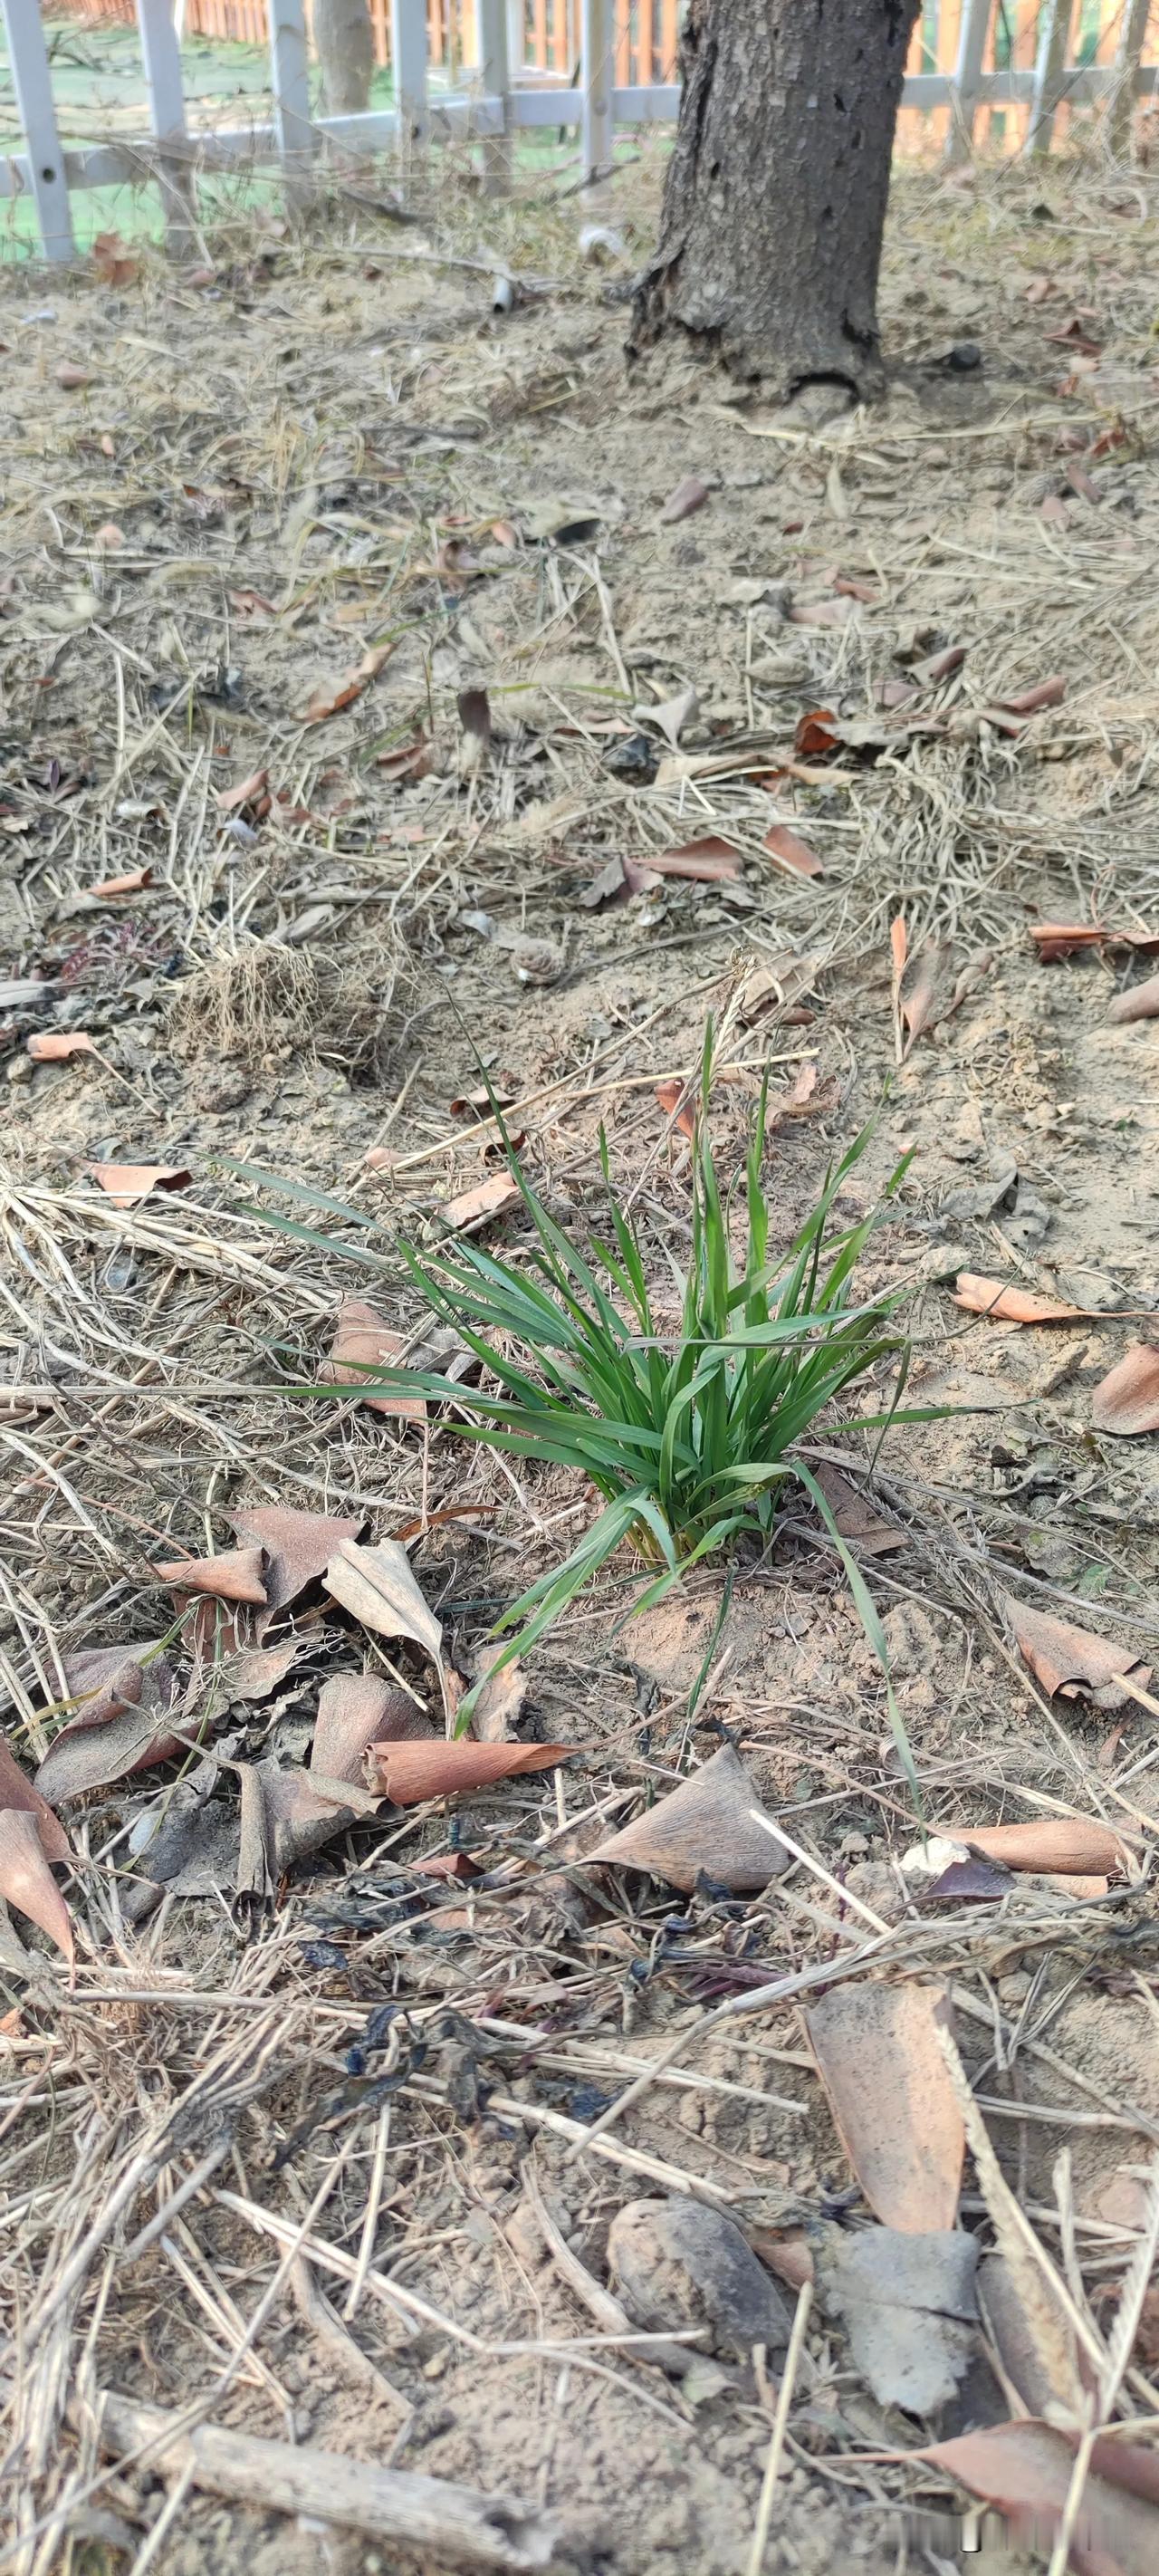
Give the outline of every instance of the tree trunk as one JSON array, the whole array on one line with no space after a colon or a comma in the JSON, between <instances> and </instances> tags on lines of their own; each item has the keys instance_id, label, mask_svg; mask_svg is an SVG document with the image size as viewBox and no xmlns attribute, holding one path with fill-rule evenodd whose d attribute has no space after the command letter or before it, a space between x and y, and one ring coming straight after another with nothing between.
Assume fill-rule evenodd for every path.
<instances>
[{"instance_id":1,"label":"tree trunk","mask_svg":"<svg viewBox=\"0 0 1159 2576\"><path fill-rule=\"evenodd\" d=\"M312 19L314 44L321 67L324 111L328 115L362 114L368 110L374 66L373 36L366 0L314 0Z\"/></svg>"},{"instance_id":2,"label":"tree trunk","mask_svg":"<svg viewBox=\"0 0 1159 2576\"><path fill-rule=\"evenodd\" d=\"M683 90L677 135L666 182L659 250L637 287L633 315L633 354L675 326L716 349L734 375L766 379L782 401L810 380L836 380L865 398L882 386L876 296L894 133L908 47L920 0L690 0L680 56Z\"/></svg>"}]
</instances>

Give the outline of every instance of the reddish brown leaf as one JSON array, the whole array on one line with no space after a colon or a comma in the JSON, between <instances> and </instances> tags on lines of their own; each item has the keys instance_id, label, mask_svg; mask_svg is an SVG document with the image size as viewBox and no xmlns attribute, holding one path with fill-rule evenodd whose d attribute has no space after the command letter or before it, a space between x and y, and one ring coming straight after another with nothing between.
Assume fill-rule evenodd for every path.
<instances>
[{"instance_id":1,"label":"reddish brown leaf","mask_svg":"<svg viewBox=\"0 0 1159 2576\"><path fill-rule=\"evenodd\" d=\"M324 721L357 701L384 666L395 648L392 641L368 650L354 669L346 674L333 687L322 682L297 720L308 726Z\"/></svg>"},{"instance_id":2,"label":"reddish brown leaf","mask_svg":"<svg viewBox=\"0 0 1159 2576\"><path fill-rule=\"evenodd\" d=\"M1097 946L1129 948L1143 954L1159 951L1159 933L1107 928L1101 925L1042 922L1030 925L1030 935L1038 947L1041 963L1064 957L1073 951Z\"/></svg>"},{"instance_id":3,"label":"reddish brown leaf","mask_svg":"<svg viewBox=\"0 0 1159 2576\"><path fill-rule=\"evenodd\" d=\"M201 1559L189 1558L157 1564L154 1571L158 1581L186 1593L201 1593L221 1600L267 1607L267 1598L262 1576L263 1552L260 1547L252 1546Z\"/></svg>"},{"instance_id":4,"label":"reddish brown leaf","mask_svg":"<svg viewBox=\"0 0 1159 2576\"><path fill-rule=\"evenodd\" d=\"M893 1985L867 1979L856 1987L836 1987L805 2015L818 2067L845 2152L870 2208L883 2225L913 2235L955 2227L964 2153L964 2123L937 2034L938 2022L948 2022L948 2000L943 1989L911 1982Z\"/></svg>"},{"instance_id":5,"label":"reddish brown leaf","mask_svg":"<svg viewBox=\"0 0 1159 2576\"><path fill-rule=\"evenodd\" d=\"M376 764L383 773L398 781L416 781L429 774L433 764L433 757L428 739L421 733L416 735L407 743L377 756Z\"/></svg>"},{"instance_id":6,"label":"reddish brown leaf","mask_svg":"<svg viewBox=\"0 0 1159 2576\"><path fill-rule=\"evenodd\" d=\"M854 1546L859 1556L875 1557L905 1548L909 1543L903 1530L886 1521L877 1513L868 1497L829 1463L819 1462L814 1466L814 1476L830 1505L840 1535Z\"/></svg>"},{"instance_id":7,"label":"reddish brown leaf","mask_svg":"<svg viewBox=\"0 0 1159 2576\"><path fill-rule=\"evenodd\" d=\"M817 878L824 873L821 861L807 843L786 824L774 824L765 836L764 847L787 872L803 878Z\"/></svg>"},{"instance_id":8,"label":"reddish brown leaf","mask_svg":"<svg viewBox=\"0 0 1159 2576\"><path fill-rule=\"evenodd\" d=\"M1146 1019L1159 1017L1159 975L1153 975L1138 985L1123 991L1112 1000L1107 1013L1108 1022L1113 1025L1125 1025Z\"/></svg>"},{"instance_id":9,"label":"reddish brown leaf","mask_svg":"<svg viewBox=\"0 0 1159 2576\"><path fill-rule=\"evenodd\" d=\"M788 611L788 622L801 626L830 628L845 626L856 614L856 600L848 595L831 595L822 599L794 604Z\"/></svg>"},{"instance_id":10,"label":"reddish brown leaf","mask_svg":"<svg viewBox=\"0 0 1159 2576\"><path fill-rule=\"evenodd\" d=\"M1105 430L1092 441L1086 452L1088 461L1097 461L1126 443L1127 430L1120 424L1114 424Z\"/></svg>"},{"instance_id":11,"label":"reddish brown leaf","mask_svg":"<svg viewBox=\"0 0 1159 2576\"><path fill-rule=\"evenodd\" d=\"M984 1275L960 1272L953 1301L967 1311L1018 1324L1041 1324L1079 1319L1090 1312L1070 1303L1008 1285Z\"/></svg>"},{"instance_id":12,"label":"reddish brown leaf","mask_svg":"<svg viewBox=\"0 0 1159 2576\"><path fill-rule=\"evenodd\" d=\"M1049 524L1067 526L1069 522L1066 504L1057 493L1048 493L1039 504L1039 516Z\"/></svg>"},{"instance_id":13,"label":"reddish brown leaf","mask_svg":"<svg viewBox=\"0 0 1159 2576\"><path fill-rule=\"evenodd\" d=\"M119 1208L129 1208L148 1196L156 1189L179 1190L189 1186L192 1175L184 1167L97 1163L86 1166L89 1173Z\"/></svg>"},{"instance_id":14,"label":"reddish brown leaf","mask_svg":"<svg viewBox=\"0 0 1159 2576\"><path fill-rule=\"evenodd\" d=\"M48 1803L25 1775L4 1740L0 1736L0 1810L14 1810L28 1814L34 1819L41 1846L46 1858L51 1861L67 1861L71 1856L71 1846L68 1835Z\"/></svg>"},{"instance_id":15,"label":"reddish brown leaf","mask_svg":"<svg viewBox=\"0 0 1159 2576\"><path fill-rule=\"evenodd\" d=\"M408 1805L479 1788L511 1776L553 1768L570 1758L576 1748L555 1743L526 1745L508 1742L478 1743L464 1738L423 1743L373 1743L367 1755L380 1791L395 1804Z\"/></svg>"},{"instance_id":16,"label":"reddish brown leaf","mask_svg":"<svg viewBox=\"0 0 1159 2576\"><path fill-rule=\"evenodd\" d=\"M670 495L660 514L660 525L677 524L702 508L709 499L709 488L692 473L681 480Z\"/></svg>"},{"instance_id":17,"label":"reddish brown leaf","mask_svg":"<svg viewBox=\"0 0 1159 2576\"><path fill-rule=\"evenodd\" d=\"M1149 1670L1132 1651L1043 1612L1032 1609L1006 1594L1003 1603L1021 1653L1047 1692L1072 1697L1088 1694L1102 1707L1122 1706L1124 1696L1116 1677L1127 1673L1142 1686L1149 1679ZM1096 1869L1103 1864L1094 1860L1087 1865Z\"/></svg>"},{"instance_id":18,"label":"reddish brown leaf","mask_svg":"<svg viewBox=\"0 0 1159 2576\"><path fill-rule=\"evenodd\" d=\"M120 288L133 283L139 274L140 262L129 250L116 231L102 231L94 237L92 245L93 260L96 273L102 283Z\"/></svg>"},{"instance_id":19,"label":"reddish brown leaf","mask_svg":"<svg viewBox=\"0 0 1159 2576\"><path fill-rule=\"evenodd\" d=\"M1106 1877L1123 1873L1127 1849L1110 1828L1093 1819L1045 1818L993 1828L938 1828L960 1843L1013 1871L1056 1874L1066 1878L1096 1874Z\"/></svg>"},{"instance_id":20,"label":"reddish brown leaf","mask_svg":"<svg viewBox=\"0 0 1159 2576\"><path fill-rule=\"evenodd\" d=\"M443 1880L460 1881L475 1881L484 1874L479 1865L464 1851L456 1850L411 1864L414 1874Z\"/></svg>"},{"instance_id":21,"label":"reddish brown leaf","mask_svg":"<svg viewBox=\"0 0 1159 2576\"><path fill-rule=\"evenodd\" d=\"M53 1876L42 1845L35 1816L21 1808L0 1809L0 1896L43 1930L72 1964L75 1949L69 1911Z\"/></svg>"},{"instance_id":22,"label":"reddish brown leaf","mask_svg":"<svg viewBox=\"0 0 1159 2576\"><path fill-rule=\"evenodd\" d=\"M1136 1436L1159 1431L1159 1347L1136 1342L1101 1382L1092 1396L1092 1419L1099 1430L1118 1436Z\"/></svg>"},{"instance_id":23,"label":"reddish brown leaf","mask_svg":"<svg viewBox=\"0 0 1159 2576\"><path fill-rule=\"evenodd\" d=\"M254 1545L266 1552L265 1582L267 1611L255 1621L256 1632L261 1635L275 1613L291 1605L311 1582L318 1581L344 1539L356 1539L364 1521L266 1505L236 1510L231 1516L233 1529L243 1545Z\"/></svg>"},{"instance_id":24,"label":"reddish brown leaf","mask_svg":"<svg viewBox=\"0 0 1159 2576\"><path fill-rule=\"evenodd\" d=\"M364 1785L364 1759L371 1744L434 1739L436 1732L429 1718L401 1690L375 1675L342 1673L326 1680L319 1693L315 1731L309 1768L333 1780Z\"/></svg>"},{"instance_id":25,"label":"reddish brown leaf","mask_svg":"<svg viewBox=\"0 0 1159 2576\"><path fill-rule=\"evenodd\" d=\"M330 1357L317 1371L320 1382L365 1389L374 1370L387 1363L397 1363L408 1342L386 1325L369 1304L351 1296L343 1296ZM422 1397L364 1392L363 1399L368 1408L386 1416L405 1421L425 1421L428 1406Z\"/></svg>"},{"instance_id":26,"label":"reddish brown leaf","mask_svg":"<svg viewBox=\"0 0 1159 2576\"><path fill-rule=\"evenodd\" d=\"M1007 713L1017 716L1028 716L1040 710L1061 704L1066 697L1067 683L1064 677L1054 676L1029 688L1016 696L994 702Z\"/></svg>"},{"instance_id":27,"label":"reddish brown leaf","mask_svg":"<svg viewBox=\"0 0 1159 2576\"><path fill-rule=\"evenodd\" d=\"M27 1055L35 1062L48 1062L65 1061L77 1054L97 1055L97 1050L91 1036L81 1032L48 1031L29 1035L25 1042Z\"/></svg>"},{"instance_id":28,"label":"reddish brown leaf","mask_svg":"<svg viewBox=\"0 0 1159 2576\"><path fill-rule=\"evenodd\" d=\"M645 864L649 872L656 876L667 876L709 883L733 881L742 873L742 855L730 844L718 836L710 835L650 856Z\"/></svg>"},{"instance_id":29,"label":"reddish brown leaf","mask_svg":"<svg viewBox=\"0 0 1159 2576\"><path fill-rule=\"evenodd\" d=\"M444 1225L456 1232L473 1233L489 1221L512 1210L520 1201L519 1189L507 1170L500 1170L445 1203L439 1212Z\"/></svg>"},{"instance_id":30,"label":"reddish brown leaf","mask_svg":"<svg viewBox=\"0 0 1159 2576\"><path fill-rule=\"evenodd\" d=\"M935 1025L939 1014L938 985L943 953L939 945L932 945L918 952L912 962L913 979L908 992L903 988L900 999L901 1015L908 1032L905 1054L909 1054L920 1035Z\"/></svg>"},{"instance_id":31,"label":"reddish brown leaf","mask_svg":"<svg viewBox=\"0 0 1159 2576\"><path fill-rule=\"evenodd\" d=\"M471 1727L476 1740L482 1742L510 1741L513 1736L515 1722L521 1711L526 1688L526 1679L520 1658L514 1657L497 1672L492 1669L505 1650L502 1642L483 1646L474 1657L471 1672L473 1682L480 1687Z\"/></svg>"},{"instance_id":32,"label":"reddish brown leaf","mask_svg":"<svg viewBox=\"0 0 1159 2576\"><path fill-rule=\"evenodd\" d=\"M94 901L109 899L121 895L143 890L153 883L153 868L146 865L102 881L88 890L89 900Z\"/></svg>"},{"instance_id":33,"label":"reddish brown leaf","mask_svg":"<svg viewBox=\"0 0 1159 2576\"><path fill-rule=\"evenodd\" d=\"M687 1097L687 1084L679 1080L669 1078L655 1087L655 1097L659 1106L681 1134L691 1142L695 1136L695 1113L691 1102Z\"/></svg>"},{"instance_id":34,"label":"reddish brown leaf","mask_svg":"<svg viewBox=\"0 0 1159 2576\"><path fill-rule=\"evenodd\" d=\"M1039 2420L1027 2419L973 2431L906 2457L927 2460L1001 2512L1015 2546L1024 2543L1037 2558L1062 2523L1074 2469L1075 2438ZM1159 2466L1153 2452L1107 2437L1095 2441L1069 2563L1084 2576L1152 2576L1159 2549Z\"/></svg>"},{"instance_id":35,"label":"reddish brown leaf","mask_svg":"<svg viewBox=\"0 0 1159 2576\"><path fill-rule=\"evenodd\" d=\"M875 604L880 595L873 585L857 578L838 572L834 574L834 589L837 594L865 604Z\"/></svg>"},{"instance_id":36,"label":"reddish brown leaf","mask_svg":"<svg viewBox=\"0 0 1159 2576\"><path fill-rule=\"evenodd\" d=\"M269 771L263 768L256 771L230 788L217 791L216 800L219 812L226 814L237 812L248 805L252 805L265 797L269 781Z\"/></svg>"},{"instance_id":37,"label":"reddish brown leaf","mask_svg":"<svg viewBox=\"0 0 1159 2576\"><path fill-rule=\"evenodd\" d=\"M794 748L800 758L813 759L838 749L839 738L835 728L837 720L833 710L821 708L804 715L799 719L794 736Z\"/></svg>"},{"instance_id":38,"label":"reddish brown leaf","mask_svg":"<svg viewBox=\"0 0 1159 2576\"><path fill-rule=\"evenodd\" d=\"M53 1741L36 1777L37 1790L55 1803L109 1785L135 1771L170 1759L183 1749L170 1715L179 1695L178 1677L169 1660L147 1644L91 1649L64 1658L63 1668L70 1699L80 1704Z\"/></svg>"},{"instance_id":39,"label":"reddish brown leaf","mask_svg":"<svg viewBox=\"0 0 1159 2576\"><path fill-rule=\"evenodd\" d=\"M890 939L892 973L895 984L899 987L908 957L908 935L904 916L900 914L891 922Z\"/></svg>"},{"instance_id":40,"label":"reddish brown leaf","mask_svg":"<svg viewBox=\"0 0 1159 2576\"><path fill-rule=\"evenodd\" d=\"M922 686L931 686L954 674L963 664L967 655L967 647L959 644L946 647L914 663L912 667L912 678Z\"/></svg>"}]
</instances>

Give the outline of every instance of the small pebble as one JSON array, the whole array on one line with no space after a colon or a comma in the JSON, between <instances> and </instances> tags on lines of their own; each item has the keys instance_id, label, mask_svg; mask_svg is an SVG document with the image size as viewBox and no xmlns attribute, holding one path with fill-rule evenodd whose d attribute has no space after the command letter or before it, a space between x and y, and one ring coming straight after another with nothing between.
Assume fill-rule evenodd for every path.
<instances>
[{"instance_id":1,"label":"small pebble","mask_svg":"<svg viewBox=\"0 0 1159 2576\"><path fill-rule=\"evenodd\" d=\"M689 2198L633 2201L618 2213L609 2231L608 2252L614 2283L628 2312L643 2330L660 2332L690 2327L704 2328L712 2351L746 2359L754 2343L779 2351L788 2341L789 2317L778 2292L736 2224L726 2214Z\"/></svg>"}]
</instances>

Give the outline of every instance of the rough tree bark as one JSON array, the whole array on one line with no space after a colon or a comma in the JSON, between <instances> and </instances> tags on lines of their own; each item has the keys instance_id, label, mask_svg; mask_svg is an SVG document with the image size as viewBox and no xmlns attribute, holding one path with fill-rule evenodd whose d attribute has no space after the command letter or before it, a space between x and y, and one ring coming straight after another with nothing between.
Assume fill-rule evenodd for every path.
<instances>
[{"instance_id":1,"label":"rough tree bark","mask_svg":"<svg viewBox=\"0 0 1159 2576\"><path fill-rule=\"evenodd\" d=\"M368 111L374 67L373 36L366 0L313 0L312 24L314 41L322 76L324 112L330 115L359 114Z\"/></svg>"},{"instance_id":2,"label":"rough tree bark","mask_svg":"<svg viewBox=\"0 0 1159 2576\"><path fill-rule=\"evenodd\" d=\"M690 0L681 49L683 91L677 136L666 180L659 250L635 291L632 348L635 353L674 327L716 349L734 375L771 380L771 390L784 401L809 380L837 380L864 399L882 383L876 295L894 133L908 47L920 0Z\"/></svg>"}]
</instances>

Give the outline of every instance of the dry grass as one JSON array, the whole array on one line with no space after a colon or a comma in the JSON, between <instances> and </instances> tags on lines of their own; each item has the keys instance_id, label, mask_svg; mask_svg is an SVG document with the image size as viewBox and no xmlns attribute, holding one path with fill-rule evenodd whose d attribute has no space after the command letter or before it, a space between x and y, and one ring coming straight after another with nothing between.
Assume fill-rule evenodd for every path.
<instances>
[{"instance_id":1,"label":"dry grass","mask_svg":"<svg viewBox=\"0 0 1159 2576\"><path fill-rule=\"evenodd\" d=\"M962 965L993 952L1012 1013L1027 910L1155 921L1155 194L1150 179L1055 163L955 188L912 174L898 185L885 298L901 374L883 412L810 431L736 403L684 360L623 381L621 313L575 253L576 203L489 205L449 182L420 253L356 204L302 232L239 227L220 250L217 300L150 263L129 295L62 284L52 339L18 328L3 480L12 588L0 597L0 806L21 885L7 949L106 1056L17 1083L5 1186L3 1688L14 1749L42 1751L71 1651L163 1632L155 1558L227 1543L225 1511L258 1500L371 1516L375 1536L421 1525L420 1577L465 1659L501 1604L576 1537L576 1491L341 1404L321 1417L280 1399L324 1354L343 1287L412 1324L393 1245L486 1171L493 1131L449 1110L486 1057L557 1213L586 1225L599 1117L658 1267L685 1242L688 1177L653 1085L692 1070L706 1001L725 1014L718 1124L727 1153L765 1060L782 1083L819 1061L827 1112L778 1128L774 1173L787 1232L892 1061L885 930L897 911ZM1102 2368L1123 2273L1152 2220L1099 2215L1086 2183L1097 2114L1125 2165L1150 2163L1159 2115L1142 2048L1109 2085L1069 2034L1072 2000L1152 1993L1150 1890L1077 1907L1042 1889L962 1911L904 1908L888 1863L913 1826L818 1529L802 1525L755 1575L703 1678L720 1588L698 1576L669 1646L612 1635L615 1587L577 1606L534 1668L526 1725L586 1748L566 1774L349 1833L280 1890L277 1914L247 1943L218 1898L162 1901L140 1920L129 1842L177 1778L139 1774L76 1809L76 1984L37 1941L0 1959L16 2015L0 2070L9 2469L19 2480L17 2569L191 2568L147 2465L102 2466L93 2405L104 2388L240 2427L587 2505L612 2488L617 2570L645 2565L663 2497L695 2458L699 2504L674 2541L691 2573L747 2557L770 2436L759 2380L701 2411L600 2325L536 2227L535 2201L597 2276L610 2208L642 2190L686 2190L731 2209L765 2247L818 2216L845 2170L802 2047L794 1999L841 1977L928 1972L949 1983L1010 2174ZM1107 1462L1091 1509L1089 1435L1015 1339L957 1345L937 1297L922 1310L919 1368L994 1367L994 1405L1032 1400L1035 1447L1017 1491L1000 1486L985 1417L944 1452L887 1453L876 1493L909 1544L874 1567L930 1812L1094 1812L1145 1846L1154 1826L1146 1746L1039 1692L1006 1649L1000 1589L1148 1643L1147 1444ZM1155 1104L1142 1052L1095 1069L1101 1125L1083 1160L1057 1110L1063 1079L958 1014L940 1055L904 1067L883 1155L911 1121L929 1157L881 1261L938 1277L952 1071L995 1133L1023 1108L1022 1170L1062 1170L1067 1223L1124 1304L1152 1302L1144 1212L1079 1224L1091 1169ZM741 1729L761 1794L806 1854L765 1898L738 1905L589 1880L582 1852L713 1743L695 1727ZM848 2462L870 2417L815 2309L777 2493L801 2565L842 2558L867 2514L892 2566L898 2499L933 2492L921 2471ZM803 710L869 723L898 656L962 642L968 659L921 702L945 729L872 755L852 746L816 781L782 770ZM269 1706L230 1708L225 1742L186 1777L223 1814L236 1758L302 1759L317 1683L365 1642L310 1617L301 1668ZM599 868L712 834L743 853L740 887L661 887L606 915L576 903ZM646 787L608 769L612 726L694 680L703 717ZM191 1191L118 1212L83 1172L113 1154L191 1165ZM837 569L874 593L844 628L786 624L779 597L830 598ZM887 1930L832 1897L862 1843L887 1872ZM616 218L636 250L651 237L656 173L649 156L617 182ZM1042 338L1079 307L1105 345L1096 372L1062 395L1069 355ZM504 545L496 526L554 501L582 532L556 547ZM1041 513L1086 439L1123 427L1063 523ZM338 715L304 722L312 698L393 637L392 657ZM1067 698L1011 737L986 712L1057 671ZM774 873L762 845L776 816L820 851L821 880ZM658 504L690 467L714 479L708 511L658 535ZM495 726L486 760L462 740L457 693L485 681ZM1114 2402L1117 2422L1153 2420L1152 2363L1136 2354ZM488 319L487 278L509 264L528 286L510 329ZM967 1239L994 1263L1034 1270L998 1215ZM983 341L983 382L928 372L941 346ZM484 1875L465 1886L411 1874L467 1842ZM253 822L218 799L261 770L276 801ZM1067 1462L1049 1526L1034 1511L1046 1440ZM253 1199L332 1236L329 1254L251 1213ZM93 908L92 884L146 866L153 886ZM745 975L776 965L770 1013L746 1024ZM52 370L75 353L92 362L90 390L59 393ZM387 2002L403 2009L367 2054L367 2021ZM240 1182L225 1155L307 1195ZM197 2566L225 2546L200 2508ZM45 1010L5 1014L16 1050ZM621 2470L639 2460L642 2540ZM210 1686L188 1666L190 1724ZM421 739L425 775L391 765Z\"/></svg>"}]
</instances>

